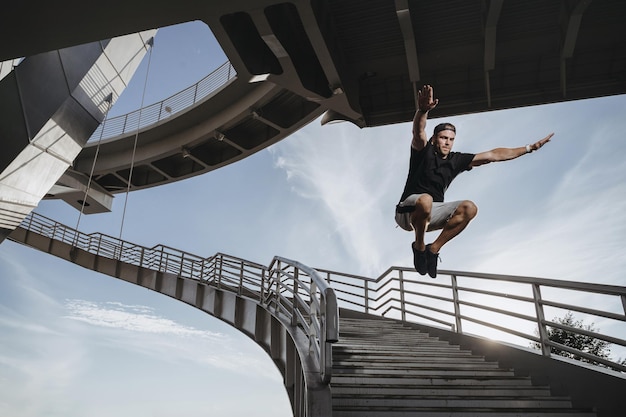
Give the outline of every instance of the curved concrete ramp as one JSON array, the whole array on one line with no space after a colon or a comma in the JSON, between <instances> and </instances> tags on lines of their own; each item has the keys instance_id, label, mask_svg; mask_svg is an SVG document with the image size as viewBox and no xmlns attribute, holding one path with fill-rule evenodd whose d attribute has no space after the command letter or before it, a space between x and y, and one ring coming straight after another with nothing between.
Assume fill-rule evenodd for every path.
<instances>
[{"instance_id":1,"label":"curved concrete ramp","mask_svg":"<svg viewBox=\"0 0 626 417\"><path fill-rule=\"evenodd\" d=\"M272 83L249 83L247 79L235 76L209 96L174 115L160 118L157 122L138 130L129 129L124 133L102 141L93 140L85 146L74 162L73 170L88 175L93 167L93 182L112 194L157 186L203 174L243 159L287 137L321 115L326 108ZM137 111L129 114L126 120L110 120L114 123L135 126L139 116ZM159 107L168 108L167 100L153 105L143 111L167 113ZM231 66L227 62L219 69L226 72Z\"/></svg>"},{"instance_id":2,"label":"curved concrete ramp","mask_svg":"<svg viewBox=\"0 0 626 417\"><path fill-rule=\"evenodd\" d=\"M277 262L278 276L274 276L269 267L221 254L208 258L202 258L161 246L146 248L100 234L85 235L32 213L23 227L17 227L10 236L10 239L97 272L135 284L178 300L203 311L227 323L248 336L267 352L281 373L295 416L330 416L331 396L328 384L331 363L330 344L336 340L338 313L336 302L328 304L329 310L325 309L328 294L322 295L321 304L311 304L312 310L307 314L305 302L295 307L289 305L289 287L278 283L283 280L283 273L304 277L306 273L299 264L294 265L300 272L289 272L290 268L282 258ZM312 285L309 294L300 294L306 283L299 281L299 296L290 298L310 297L314 301L317 287L324 282ZM326 332L326 323L334 323L334 335L329 339ZM316 328L324 330L317 339ZM315 346L324 346L318 355ZM298 310L298 317L289 315ZM304 322L297 317L306 318ZM324 370L324 361L328 364Z\"/></svg>"}]
</instances>

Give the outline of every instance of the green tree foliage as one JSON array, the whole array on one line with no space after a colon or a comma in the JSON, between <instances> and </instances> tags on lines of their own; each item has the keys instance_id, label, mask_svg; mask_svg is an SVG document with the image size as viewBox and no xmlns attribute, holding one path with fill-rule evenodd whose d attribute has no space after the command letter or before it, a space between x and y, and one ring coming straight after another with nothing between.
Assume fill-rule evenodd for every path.
<instances>
[{"instance_id":1,"label":"green tree foliage","mask_svg":"<svg viewBox=\"0 0 626 417\"><path fill-rule=\"evenodd\" d=\"M596 338L575 332L554 327L547 327L548 338L552 341L583 352L591 354L604 359L610 359L610 343ZM593 323L589 325L584 324L582 320L575 320L574 316L571 312L567 312L563 318L554 317L553 322L572 328L581 329L590 332L596 332L599 330L595 328ZM551 347L551 353L588 363L597 364L597 362L583 357L577 354L561 350L555 347ZM540 343L534 342L530 345L535 348L540 349Z\"/></svg>"}]
</instances>

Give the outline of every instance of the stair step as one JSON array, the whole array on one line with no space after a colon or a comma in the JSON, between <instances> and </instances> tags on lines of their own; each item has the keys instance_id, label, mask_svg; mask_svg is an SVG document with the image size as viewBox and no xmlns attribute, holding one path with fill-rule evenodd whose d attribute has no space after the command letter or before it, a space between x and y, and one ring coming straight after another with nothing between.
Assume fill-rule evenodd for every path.
<instances>
[{"instance_id":1,"label":"stair step","mask_svg":"<svg viewBox=\"0 0 626 417\"><path fill-rule=\"evenodd\" d=\"M529 377L516 376L514 370L500 367L498 362L487 360L482 356L394 321L349 319L340 320L340 339L333 347L333 374L330 386L332 394L333 417L494 417L556 417L560 416L597 417L591 410L573 408L569 397L551 396L549 386L534 386Z\"/></svg>"},{"instance_id":2,"label":"stair step","mask_svg":"<svg viewBox=\"0 0 626 417\"><path fill-rule=\"evenodd\" d=\"M375 409L367 408L345 410L340 408L335 409L333 406L333 417L418 417L495 417L569 417L573 416L580 417L597 417L596 414L587 410L580 410L568 408L564 409L539 410L525 409L521 410L517 409L499 409L495 410L489 409L446 408L428 409L422 409L417 412L408 412L404 410Z\"/></svg>"},{"instance_id":3,"label":"stair step","mask_svg":"<svg viewBox=\"0 0 626 417\"><path fill-rule=\"evenodd\" d=\"M366 378L359 376L344 374L333 375L331 386L336 387L342 384L349 384L365 386L389 385L398 386L416 385L437 386L475 386L490 387L494 385L502 387L531 387L533 386L529 378L523 377L494 377L486 378L464 377L451 378L433 377L430 375L420 378L412 375L405 375L383 376L379 375Z\"/></svg>"},{"instance_id":4,"label":"stair step","mask_svg":"<svg viewBox=\"0 0 626 417\"><path fill-rule=\"evenodd\" d=\"M460 350L458 346L450 345L444 342L428 340L416 341L409 340L392 342L381 340L354 339L346 341L342 340L337 343L337 347L369 347L374 346L387 349L394 349L398 350L407 349L411 349L416 350L423 347L439 347L457 351Z\"/></svg>"},{"instance_id":5,"label":"stair step","mask_svg":"<svg viewBox=\"0 0 626 417\"><path fill-rule=\"evenodd\" d=\"M549 389L543 387L521 386L507 386L491 385L487 387L483 385L442 386L426 385L406 385L402 386L394 385L355 385L343 384L338 386L332 385L333 397L338 396L361 396L365 395L378 396L390 396L394 395L409 396L438 397L464 397L468 396L479 397L485 396L500 397L531 396L537 397L549 395Z\"/></svg>"},{"instance_id":6,"label":"stair step","mask_svg":"<svg viewBox=\"0 0 626 417\"><path fill-rule=\"evenodd\" d=\"M482 357L462 355L445 355L433 353L431 354L392 353L388 354L377 352L376 354L368 355L361 353L356 354L344 352L333 352L333 359L337 362L341 361L346 362L374 362L379 363L402 362L420 363L424 362L435 363L466 363L464 364L486 363L490 366L498 366L498 362L485 361Z\"/></svg>"},{"instance_id":7,"label":"stair step","mask_svg":"<svg viewBox=\"0 0 626 417\"><path fill-rule=\"evenodd\" d=\"M436 350L440 349L446 351L463 352L456 346L439 343L426 342L422 343L398 343L391 345L380 341L376 342L368 342L361 340L355 340L347 344L340 342L335 345L338 350L347 349L345 350L354 349L370 349L374 347L378 350L399 351L405 351L418 352L422 350Z\"/></svg>"},{"instance_id":8,"label":"stair step","mask_svg":"<svg viewBox=\"0 0 626 417\"><path fill-rule=\"evenodd\" d=\"M489 363L454 361L443 362L439 360L425 361L409 361L405 360L377 362L375 361L367 361L333 360L333 367L345 369L362 369L369 370L388 369L393 371L404 370L409 372L412 370L431 370L436 371L440 369L445 369L474 370L480 371L495 370L506 372L514 372L508 369L500 368L497 364Z\"/></svg>"},{"instance_id":9,"label":"stair step","mask_svg":"<svg viewBox=\"0 0 626 417\"><path fill-rule=\"evenodd\" d=\"M379 369L365 369L361 367L333 367L333 375L348 374L356 374L365 376L372 375L386 375L393 376L397 375L426 376L434 376L461 377L465 376L480 377L514 376L513 372L506 370L495 369L491 370L475 369L435 369L431 368L419 369L391 369L387 368Z\"/></svg>"},{"instance_id":10,"label":"stair step","mask_svg":"<svg viewBox=\"0 0 626 417\"><path fill-rule=\"evenodd\" d=\"M518 409L567 408L571 408L571 403L569 399L544 397L523 399L511 398L497 398L481 397L459 398L452 397L444 398L437 397L429 398L394 396L379 397L375 396L361 397L355 397L333 396L333 408L350 408L354 407L372 409L377 409L398 410L403 409L418 410L422 408L447 407L460 408Z\"/></svg>"}]
</instances>

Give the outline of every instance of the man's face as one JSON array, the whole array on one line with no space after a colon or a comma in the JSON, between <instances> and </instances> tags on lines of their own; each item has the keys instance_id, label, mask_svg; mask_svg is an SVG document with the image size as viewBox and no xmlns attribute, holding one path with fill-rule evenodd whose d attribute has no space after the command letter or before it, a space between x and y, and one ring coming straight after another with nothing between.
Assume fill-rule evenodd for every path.
<instances>
[{"instance_id":1,"label":"man's face","mask_svg":"<svg viewBox=\"0 0 626 417\"><path fill-rule=\"evenodd\" d=\"M448 156L452 149L455 137L455 131L447 129L441 131L437 133L433 140L433 144L438 154L444 158Z\"/></svg>"}]
</instances>

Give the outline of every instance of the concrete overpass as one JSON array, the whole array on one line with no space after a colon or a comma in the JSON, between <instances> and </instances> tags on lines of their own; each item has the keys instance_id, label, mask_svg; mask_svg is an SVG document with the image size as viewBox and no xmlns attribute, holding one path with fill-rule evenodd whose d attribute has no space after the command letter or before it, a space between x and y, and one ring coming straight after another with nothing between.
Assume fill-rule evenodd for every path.
<instances>
[{"instance_id":1,"label":"concrete overpass","mask_svg":"<svg viewBox=\"0 0 626 417\"><path fill-rule=\"evenodd\" d=\"M222 47L236 75L204 99L194 103L172 117L141 129L137 136L137 153L133 151L135 135L124 133L101 144L92 177L91 171L97 147L85 142L96 126L91 122L73 140L83 148L76 156L68 159L67 170L57 178L56 186L34 196L4 227L8 232L39 198L61 198L87 213L109 210L112 194L164 184L201 174L244 158L286 137L303 126L323 115L322 123L345 120L364 128L402 122L412 119L416 86L426 83L435 85L439 96L447 98L438 109L438 116L454 115L626 93L626 3L620 0L547 2L539 0L515 2L501 0L429 2L410 0L319 0L280 2L268 0L237 0L207 3L190 0L180 0L174 8L169 1L112 1L97 9L87 9L82 2L68 1L40 5L34 10L26 4L15 4L15 12L0 17L0 35L12 41L0 44L0 62L35 56L178 23L200 20L207 24ZM0 168L4 170L12 163L24 168L25 164L12 157L35 137L30 133L16 139L14 132L24 123L15 107L23 99L0 94L2 113L8 115L0 125L5 149L13 149ZM18 184L31 184L36 175L22 168ZM45 101L47 95L40 91L29 99ZM32 81L22 79L22 89Z\"/></svg>"}]
</instances>

